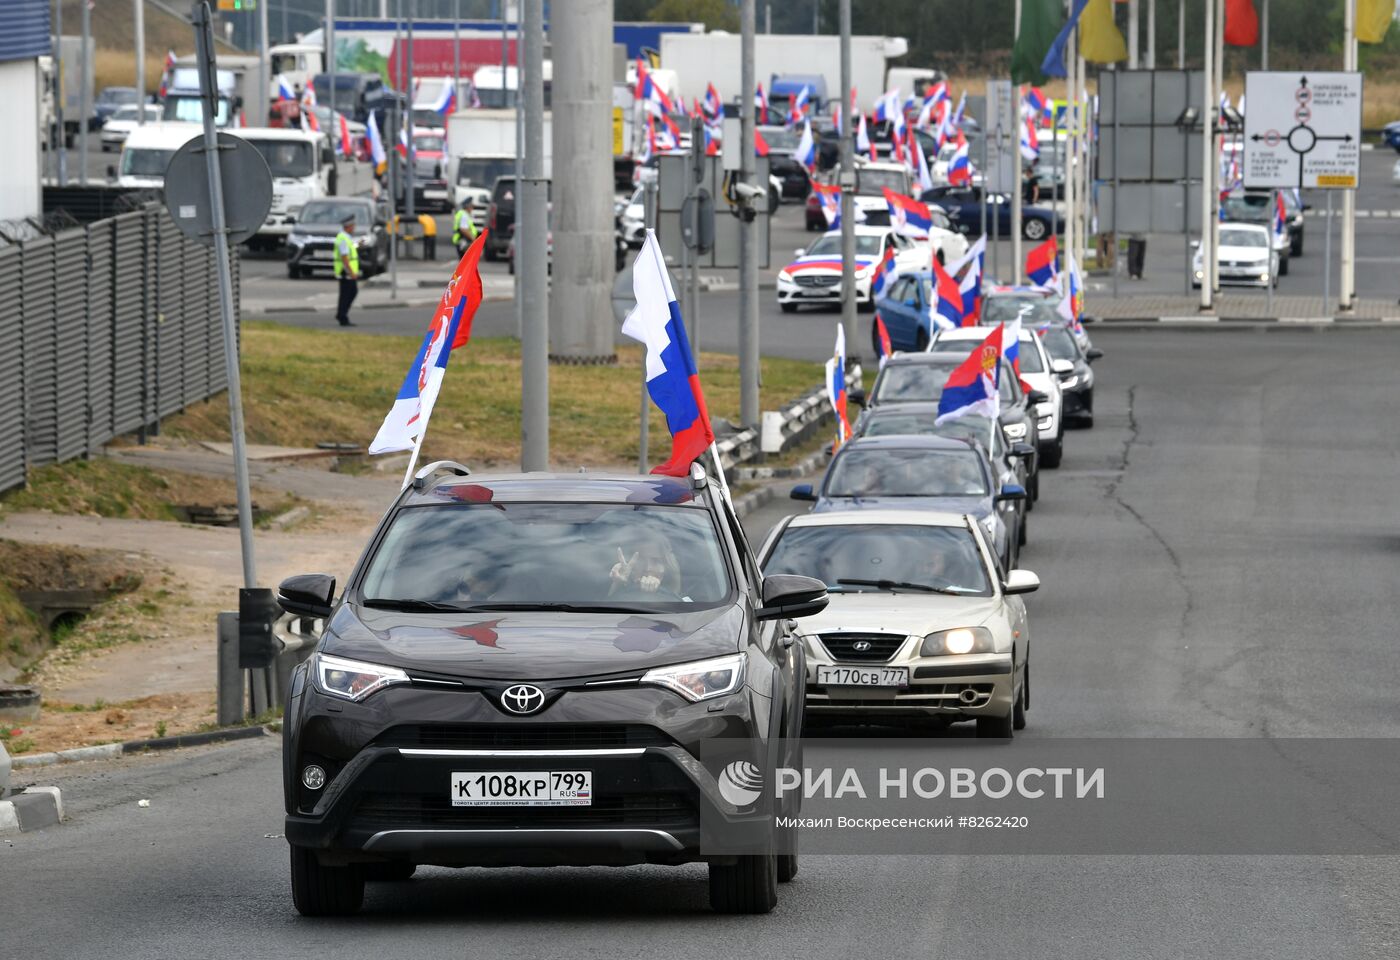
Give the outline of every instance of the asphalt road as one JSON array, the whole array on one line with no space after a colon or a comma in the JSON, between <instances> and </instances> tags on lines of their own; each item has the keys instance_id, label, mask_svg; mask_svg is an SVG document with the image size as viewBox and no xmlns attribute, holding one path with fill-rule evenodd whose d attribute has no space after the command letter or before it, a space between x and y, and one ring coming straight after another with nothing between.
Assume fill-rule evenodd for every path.
<instances>
[{"instance_id":1,"label":"asphalt road","mask_svg":"<svg viewBox=\"0 0 1400 960\"><path fill-rule=\"evenodd\" d=\"M308 922L291 909L281 828L278 743L271 741L47 771L43 779L63 785L72 822L0 844L0 939L23 957L108 958L423 956L504 957L907 957L1024 956L1042 958L1392 958L1400 954L1394 910L1400 875L1395 858L1142 856L804 857L801 874L767 918L715 917L707 911L703 868L422 871L411 883L372 886L362 917ZM1063 469L1047 474L1023 560L1045 583L1029 601L1036 694L1026 737L1397 737L1400 719L1393 683L1400 663L1390 614L1400 518L1394 494L1400 442L1379 415L1394 398L1394 335L1389 330L1094 331L1107 356L1098 366L1097 427L1069 435ZM756 540L790 505L781 500L747 520ZM1259 782L1260 795L1287 794L1289 782Z\"/></svg>"}]
</instances>

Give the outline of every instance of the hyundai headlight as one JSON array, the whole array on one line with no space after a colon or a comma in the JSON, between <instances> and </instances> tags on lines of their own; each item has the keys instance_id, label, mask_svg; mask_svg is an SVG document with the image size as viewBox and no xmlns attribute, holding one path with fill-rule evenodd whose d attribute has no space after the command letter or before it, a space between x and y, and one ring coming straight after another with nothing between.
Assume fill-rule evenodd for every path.
<instances>
[{"instance_id":1,"label":"hyundai headlight","mask_svg":"<svg viewBox=\"0 0 1400 960\"><path fill-rule=\"evenodd\" d=\"M315 657L313 672L317 688L325 694L342 699L358 702L384 687L410 682L408 675L399 668L374 664L318 653Z\"/></svg>"},{"instance_id":2,"label":"hyundai headlight","mask_svg":"<svg viewBox=\"0 0 1400 960\"><path fill-rule=\"evenodd\" d=\"M728 656L649 670L641 678L641 683L665 687L679 694L693 703L733 693L742 685L745 665L745 655L740 653Z\"/></svg>"},{"instance_id":3,"label":"hyundai headlight","mask_svg":"<svg viewBox=\"0 0 1400 960\"><path fill-rule=\"evenodd\" d=\"M993 639L990 631L983 627L963 627L927 634L924 639L920 651L920 656L927 657L945 655L959 655L973 653L988 653L995 652Z\"/></svg>"},{"instance_id":4,"label":"hyundai headlight","mask_svg":"<svg viewBox=\"0 0 1400 960\"><path fill-rule=\"evenodd\" d=\"M1014 440L1021 440L1026 437L1027 429L1024 423L1004 425L1004 432L1009 439Z\"/></svg>"}]
</instances>

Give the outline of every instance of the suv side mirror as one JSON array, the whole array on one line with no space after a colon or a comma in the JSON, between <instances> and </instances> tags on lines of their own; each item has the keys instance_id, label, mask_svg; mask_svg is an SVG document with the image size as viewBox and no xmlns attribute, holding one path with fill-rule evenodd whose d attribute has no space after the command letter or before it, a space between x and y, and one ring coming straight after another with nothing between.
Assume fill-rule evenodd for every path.
<instances>
[{"instance_id":1,"label":"suv side mirror","mask_svg":"<svg viewBox=\"0 0 1400 960\"><path fill-rule=\"evenodd\" d=\"M1027 494L1025 488L1019 484L1009 483L1002 486L999 493L995 496L995 502L1003 502L1022 501L1027 499Z\"/></svg>"},{"instance_id":2,"label":"suv side mirror","mask_svg":"<svg viewBox=\"0 0 1400 960\"><path fill-rule=\"evenodd\" d=\"M336 581L334 577L323 574L304 574L290 577L282 581L277 590L277 601L284 611L293 615L320 618L329 617L332 611Z\"/></svg>"},{"instance_id":3,"label":"suv side mirror","mask_svg":"<svg viewBox=\"0 0 1400 960\"><path fill-rule=\"evenodd\" d=\"M796 575L775 575L764 578L762 590L763 605L755 611L755 616L759 621L811 616L820 612L828 606L829 598L825 583L813 578Z\"/></svg>"},{"instance_id":4,"label":"suv side mirror","mask_svg":"<svg viewBox=\"0 0 1400 960\"><path fill-rule=\"evenodd\" d=\"M1072 361L1060 358L1051 361L1051 367L1052 371L1061 376L1066 376L1072 374L1074 369L1074 365Z\"/></svg>"},{"instance_id":5,"label":"suv side mirror","mask_svg":"<svg viewBox=\"0 0 1400 960\"><path fill-rule=\"evenodd\" d=\"M1050 398L1045 392L1037 390L1031 390L1027 395L1028 404L1035 405L1049 402Z\"/></svg>"},{"instance_id":6,"label":"suv side mirror","mask_svg":"<svg viewBox=\"0 0 1400 960\"><path fill-rule=\"evenodd\" d=\"M791 489L790 498L794 500L807 501L814 501L817 499L815 495L811 484L805 483L796 485Z\"/></svg>"},{"instance_id":7,"label":"suv side mirror","mask_svg":"<svg viewBox=\"0 0 1400 960\"><path fill-rule=\"evenodd\" d=\"M1029 570L1019 569L1010 570L1003 585L1003 593L1007 595L1023 594L1034 592L1039 589L1040 581L1037 575Z\"/></svg>"},{"instance_id":8,"label":"suv side mirror","mask_svg":"<svg viewBox=\"0 0 1400 960\"><path fill-rule=\"evenodd\" d=\"M1010 448L1010 455L1019 458L1028 458L1034 456L1035 452L1035 448L1030 444L1024 441L1015 441Z\"/></svg>"}]
</instances>

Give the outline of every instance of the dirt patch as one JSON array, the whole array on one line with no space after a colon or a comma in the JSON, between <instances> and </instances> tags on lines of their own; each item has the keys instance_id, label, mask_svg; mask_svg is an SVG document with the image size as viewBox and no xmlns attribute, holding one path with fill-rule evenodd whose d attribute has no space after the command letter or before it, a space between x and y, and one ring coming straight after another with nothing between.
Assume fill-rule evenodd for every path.
<instances>
[{"instance_id":1,"label":"dirt patch","mask_svg":"<svg viewBox=\"0 0 1400 960\"><path fill-rule=\"evenodd\" d=\"M13 755L48 752L98 744L152 738L191 732L211 726L215 719L213 692L207 694L179 693L158 694L112 704L100 700L90 704L79 704L60 701L44 702L39 720L30 723L14 724L0 731L0 737Z\"/></svg>"}]
</instances>

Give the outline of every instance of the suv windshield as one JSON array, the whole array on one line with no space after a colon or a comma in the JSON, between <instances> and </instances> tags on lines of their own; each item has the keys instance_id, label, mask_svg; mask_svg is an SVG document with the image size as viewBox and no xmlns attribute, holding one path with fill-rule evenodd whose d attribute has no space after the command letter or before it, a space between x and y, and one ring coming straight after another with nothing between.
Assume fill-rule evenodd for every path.
<instances>
[{"instance_id":1,"label":"suv windshield","mask_svg":"<svg viewBox=\"0 0 1400 960\"><path fill-rule=\"evenodd\" d=\"M625 504L524 502L412 506L398 511L365 573L359 590L365 604L410 608L416 604L445 604L447 609L546 609L556 605L634 609L644 611L686 611L723 604L731 597L731 587L718 536L708 511L693 508Z\"/></svg>"},{"instance_id":2,"label":"suv windshield","mask_svg":"<svg viewBox=\"0 0 1400 960\"><path fill-rule=\"evenodd\" d=\"M1023 307L1030 303L1031 309L1023 318L1023 329L1033 330L1045 325L1062 325L1065 321L1059 314L1050 298L1039 296L997 296L984 299L982 318L979 323L988 326L994 326L1001 323L1009 323L1015 319Z\"/></svg>"},{"instance_id":3,"label":"suv windshield","mask_svg":"<svg viewBox=\"0 0 1400 960\"><path fill-rule=\"evenodd\" d=\"M1061 359L1075 361L1079 360L1079 352L1072 335L1062 326L1052 325L1038 332L1046 351L1052 359Z\"/></svg>"},{"instance_id":4,"label":"suv windshield","mask_svg":"<svg viewBox=\"0 0 1400 960\"><path fill-rule=\"evenodd\" d=\"M879 374L872 398L873 402L884 403L902 401L937 401L941 396L944 384L957 362L951 357L947 363L892 364ZM1015 401L1015 394L1010 382L1013 378L1006 363L1003 361L999 383L999 397L1003 405Z\"/></svg>"},{"instance_id":5,"label":"suv windshield","mask_svg":"<svg viewBox=\"0 0 1400 960\"><path fill-rule=\"evenodd\" d=\"M895 171L864 169L856 169L856 195L881 196L884 188L888 188L898 194L906 195L908 191L908 182L905 174Z\"/></svg>"},{"instance_id":6,"label":"suv windshield","mask_svg":"<svg viewBox=\"0 0 1400 960\"><path fill-rule=\"evenodd\" d=\"M966 357L981 340L965 339L940 339L931 344L930 351L934 353L956 355L960 359ZM1019 357L1021 373L1039 373L1044 372L1040 354L1034 344L1023 338L1020 342Z\"/></svg>"},{"instance_id":7,"label":"suv windshield","mask_svg":"<svg viewBox=\"0 0 1400 960\"><path fill-rule=\"evenodd\" d=\"M914 448L902 449L850 448L837 457L824 488L825 495L833 497L871 496L876 497L986 496L988 489L978 454L971 447L964 449L942 449Z\"/></svg>"},{"instance_id":8,"label":"suv windshield","mask_svg":"<svg viewBox=\"0 0 1400 960\"><path fill-rule=\"evenodd\" d=\"M793 574L815 577L824 581L831 592L875 592L882 588L871 584L880 581L913 584L972 595L990 596L985 568L970 532L964 529L927 526L883 524L844 524L840 525L788 526L764 566L764 575ZM859 585L844 581L866 581Z\"/></svg>"},{"instance_id":9,"label":"suv windshield","mask_svg":"<svg viewBox=\"0 0 1400 960\"><path fill-rule=\"evenodd\" d=\"M354 218L357 230L368 229L370 224L368 208L364 204L329 201L313 201L306 204L299 219L302 225L341 225L347 216Z\"/></svg>"}]
</instances>

